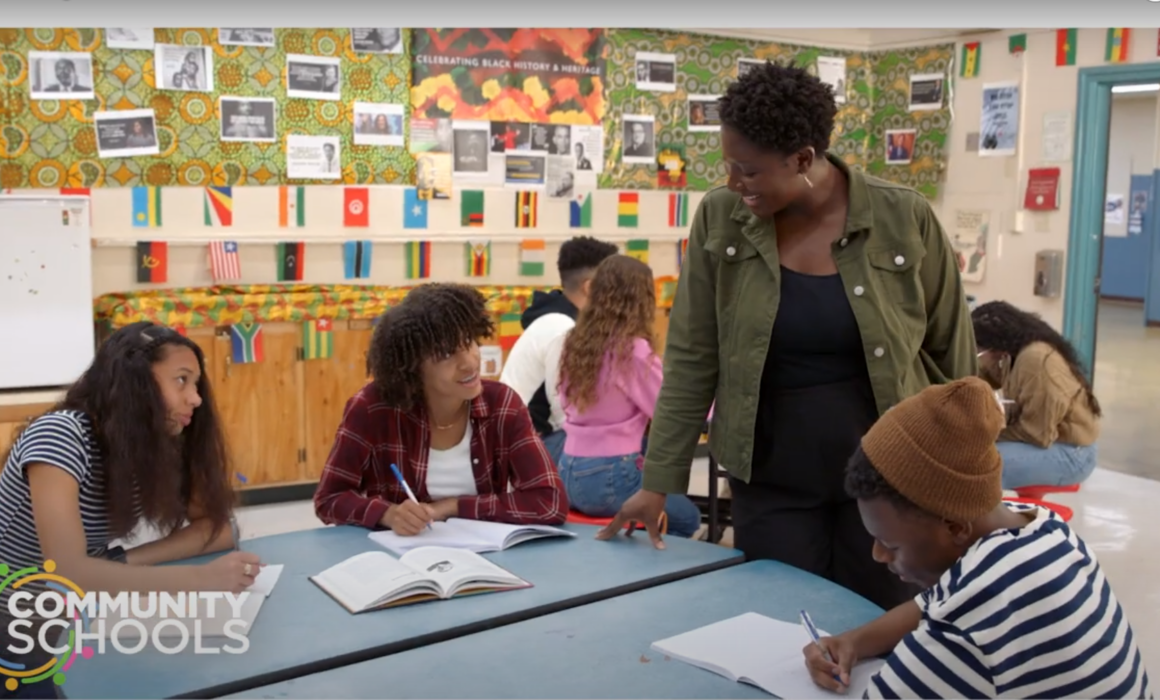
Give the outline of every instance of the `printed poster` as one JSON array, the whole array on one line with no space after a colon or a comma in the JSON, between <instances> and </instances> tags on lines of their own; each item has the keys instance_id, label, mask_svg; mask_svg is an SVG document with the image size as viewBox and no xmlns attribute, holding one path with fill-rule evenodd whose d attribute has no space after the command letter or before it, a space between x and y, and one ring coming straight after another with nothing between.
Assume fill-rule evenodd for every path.
<instances>
[{"instance_id":1,"label":"printed poster","mask_svg":"<svg viewBox=\"0 0 1160 700\"><path fill-rule=\"evenodd\" d=\"M502 122L554 123L553 114L567 114L572 124L601 124L607 110L607 99L604 92L607 45L604 29L488 28L413 28L413 58L411 100L413 118L445 118Z\"/></svg>"},{"instance_id":2,"label":"printed poster","mask_svg":"<svg viewBox=\"0 0 1160 700\"><path fill-rule=\"evenodd\" d=\"M986 267L986 255L990 213L982 210L956 210L954 216L954 224L952 240L962 279L966 283L982 283Z\"/></svg>"},{"instance_id":3,"label":"printed poster","mask_svg":"<svg viewBox=\"0 0 1160 700\"><path fill-rule=\"evenodd\" d=\"M1014 82L984 84L982 90L983 94L981 119L979 155L985 157L996 157L1011 156L1015 154L1018 139L1019 117L1019 84Z\"/></svg>"},{"instance_id":4,"label":"printed poster","mask_svg":"<svg viewBox=\"0 0 1160 700\"><path fill-rule=\"evenodd\" d=\"M1131 193L1129 201L1128 226L1127 231L1129 235L1142 235L1144 228L1144 220L1148 210L1152 183L1152 175L1132 175L1130 186Z\"/></svg>"}]
</instances>

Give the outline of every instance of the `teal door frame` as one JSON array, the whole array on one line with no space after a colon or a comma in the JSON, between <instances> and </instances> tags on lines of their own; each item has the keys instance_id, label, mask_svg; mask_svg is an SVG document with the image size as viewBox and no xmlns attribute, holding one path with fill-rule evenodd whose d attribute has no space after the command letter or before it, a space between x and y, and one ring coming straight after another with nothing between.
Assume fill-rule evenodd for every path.
<instances>
[{"instance_id":1,"label":"teal door frame","mask_svg":"<svg viewBox=\"0 0 1160 700\"><path fill-rule=\"evenodd\" d=\"M1079 69L1073 160L1073 177L1064 297L1063 334L1074 346L1090 380L1094 369L1099 291L1098 287L1101 267L1112 87L1125 84L1160 83L1160 63L1109 65Z\"/></svg>"}]
</instances>

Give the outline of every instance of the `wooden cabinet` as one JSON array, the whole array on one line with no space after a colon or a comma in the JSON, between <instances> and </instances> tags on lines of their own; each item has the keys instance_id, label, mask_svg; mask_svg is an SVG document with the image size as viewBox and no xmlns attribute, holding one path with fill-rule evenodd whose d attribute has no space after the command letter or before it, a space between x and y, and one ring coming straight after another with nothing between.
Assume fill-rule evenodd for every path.
<instances>
[{"instance_id":1,"label":"wooden cabinet","mask_svg":"<svg viewBox=\"0 0 1160 700\"><path fill-rule=\"evenodd\" d=\"M367 355L373 330L370 320L334 321L332 353L328 359L304 359L302 323L265 322L261 327L263 356L260 362L234 364L228 327L190 329L187 336L202 349L214 399L222 421L234 473L240 487L251 495L245 502L268 502L303 497L319 479L342 417L346 402L370 381L367 371ZM28 418L47 410L50 405L0 406L0 454L6 453L15 430ZM658 309L656 325L658 348L663 351L668 324L668 310ZM293 488L293 496L275 495L287 487ZM254 492L265 491L266 495L253 499Z\"/></svg>"}]
</instances>

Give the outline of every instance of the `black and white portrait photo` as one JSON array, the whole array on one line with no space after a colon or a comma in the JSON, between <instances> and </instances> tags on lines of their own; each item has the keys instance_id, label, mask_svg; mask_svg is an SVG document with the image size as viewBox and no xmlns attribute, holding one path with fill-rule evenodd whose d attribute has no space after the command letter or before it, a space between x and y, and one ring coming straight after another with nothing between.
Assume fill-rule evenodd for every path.
<instances>
[{"instance_id":1,"label":"black and white portrait photo","mask_svg":"<svg viewBox=\"0 0 1160 700\"><path fill-rule=\"evenodd\" d=\"M351 28L350 33L352 49L357 53L386 54L399 54L403 51L402 28Z\"/></svg>"},{"instance_id":2,"label":"black and white portrait photo","mask_svg":"<svg viewBox=\"0 0 1160 700\"><path fill-rule=\"evenodd\" d=\"M674 92L676 88L676 55L645 52L637 52L635 56L636 88L643 91L662 92Z\"/></svg>"},{"instance_id":3,"label":"black and white portrait photo","mask_svg":"<svg viewBox=\"0 0 1160 700\"><path fill-rule=\"evenodd\" d=\"M327 179L336 180L341 177L341 161L340 140L338 136L316 136L289 134L286 140L287 177L294 179Z\"/></svg>"},{"instance_id":4,"label":"black and white portrait photo","mask_svg":"<svg viewBox=\"0 0 1160 700\"><path fill-rule=\"evenodd\" d=\"M35 100L85 100L94 98L92 59L90 53L66 53L29 51L29 77L31 98Z\"/></svg>"},{"instance_id":5,"label":"black and white portrait photo","mask_svg":"<svg viewBox=\"0 0 1160 700\"><path fill-rule=\"evenodd\" d=\"M404 146L405 137L404 124L404 104L354 102L353 106L354 138L354 145Z\"/></svg>"},{"instance_id":6,"label":"black and white portrait photo","mask_svg":"<svg viewBox=\"0 0 1160 700\"><path fill-rule=\"evenodd\" d=\"M589 171L593 169L592 163L587 153L583 142L576 142L574 146L575 169L582 171Z\"/></svg>"},{"instance_id":7,"label":"black and white portrait photo","mask_svg":"<svg viewBox=\"0 0 1160 700\"><path fill-rule=\"evenodd\" d=\"M223 95L220 99L221 129L220 137L222 141L255 142L276 142L276 104L273 98L228 97Z\"/></svg>"},{"instance_id":8,"label":"black and white portrait photo","mask_svg":"<svg viewBox=\"0 0 1160 700\"><path fill-rule=\"evenodd\" d=\"M158 44L155 51L155 63L154 67L158 89L166 90L212 92L214 88L213 81L213 52L209 46L193 46Z\"/></svg>"},{"instance_id":9,"label":"black and white portrait photo","mask_svg":"<svg viewBox=\"0 0 1160 700\"><path fill-rule=\"evenodd\" d=\"M546 153L549 151L550 131L551 126L547 124L532 124L530 130L530 143L529 150L537 152Z\"/></svg>"},{"instance_id":10,"label":"black and white portrait photo","mask_svg":"<svg viewBox=\"0 0 1160 700\"><path fill-rule=\"evenodd\" d=\"M622 162L632 164L652 164L655 159L655 118L650 115L625 115L623 127L623 148Z\"/></svg>"},{"instance_id":11,"label":"black and white portrait photo","mask_svg":"<svg viewBox=\"0 0 1160 700\"><path fill-rule=\"evenodd\" d=\"M271 47L275 46L275 33L273 28L218 28L218 43L224 46L244 46Z\"/></svg>"},{"instance_id":12,"label":"black and white portrait photo","mask_svg":"<svg viewBox=\"0 0 1160 700\"><path fill-rule=\"evenodd\" d=\"M94 123L99 157L104 158L115 158L159 154L159 145L156 130L154 110L150 109L102 111L94 113Z\"/></svg>"},{"instance_id":13,"label":"black and white portrait photo","mask_svg":"<svg viewBox=\"0 0 1160 700\"><path fill-rule=\"evenodd\" d=\"M107 48L127 50L153 50L155 45L155 28L105 28L105 40Z\"/></svg>"},{"instance_id":14,"label":"black and white portrait photo","mask_svg":"<svg viewBox=\"0 0 1160 700\"><path fill-rule=\"evenodd\" d=\"M763 60L741 58L737 60L737 78L743 77L751 71L762 66L767 62Z\"/></svg>"},{"instance_id":15,"label":"black and white portrait photo","mask_svg":"<svg viewBox=\"0 0 1160 700\"><path fill-rule=\"evenodd\" d=\"M487 122L456 122L454 126L453 134L454 148L453 171L456 175L465 174L483 174L488 172L490 127Z\"/></svg>"},{"instance_id":16,"label":"black and white portrait photo","mask_svg":"<svg viewBox=\"0 0 1160 700\"><path fill-rule=\"evenodd\" d=\"M293 98L329 100L339 100L341 96L341 67L340 58L291 54L287 56L287 96Z\"/></svg>"},{"instance_id":17,"label":"black and white portrait photo","mask_svg":"<svg viewBox=\"0 0 1160 700\"><path fill-rule=\"evenodd\" d=\"M550 126L549 154L553 155L568 156L572 155L571 142L571 126L561 124Z\"/></svg>"}]
</instances>

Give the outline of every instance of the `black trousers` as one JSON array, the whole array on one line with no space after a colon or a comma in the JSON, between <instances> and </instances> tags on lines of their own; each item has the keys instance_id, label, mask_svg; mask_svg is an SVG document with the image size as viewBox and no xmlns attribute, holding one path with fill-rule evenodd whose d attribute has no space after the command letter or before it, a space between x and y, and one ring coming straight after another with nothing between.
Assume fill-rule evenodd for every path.
<instances>
[{"instance_id":1,"label":"black trousers","mask_svg":"<svg viewBox=\"0 0 1160 700\"><path fill-rule=\"evenodd\" d=\"M753 469L749 483L730 477L731 509L735 547L744 552L748 560L773 559L833 581L887 610L917 596L921 589L904 583L871 556L873 541L863 525L856 502L844 493L845 465L878 415L870 388L864 380L776 392L763 395L764 405L759 410Z\"/></svg>"}]
</instances>

